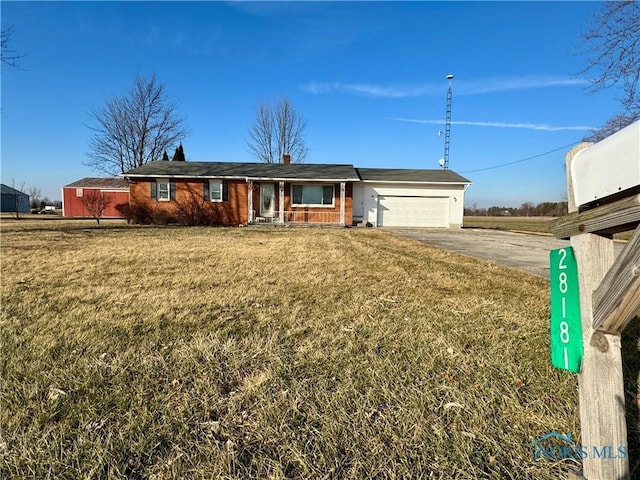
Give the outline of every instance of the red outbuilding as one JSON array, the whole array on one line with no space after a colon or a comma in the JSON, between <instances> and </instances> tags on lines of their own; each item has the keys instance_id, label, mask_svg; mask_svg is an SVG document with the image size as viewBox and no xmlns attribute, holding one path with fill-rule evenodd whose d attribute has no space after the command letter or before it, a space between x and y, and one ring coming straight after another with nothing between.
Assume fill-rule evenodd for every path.
<instances>
[{"instance_id":1,"label":"red outbuilding","mask_svg":"<svg viewBox=\"0 0 640 480\"><path fill-rule=\"evenodd\" d=\"M67 185L62 188L63 205L63 217L89 218L92 216L84 205L87 195L95 195L96 192L104 196L107 200L108 204L102 215L102 218L123 218L123 215L118 211L117 206L129 203L129 185L127 180L123 178L93 178L87 177Z\"/></svg>"}]
</instances>

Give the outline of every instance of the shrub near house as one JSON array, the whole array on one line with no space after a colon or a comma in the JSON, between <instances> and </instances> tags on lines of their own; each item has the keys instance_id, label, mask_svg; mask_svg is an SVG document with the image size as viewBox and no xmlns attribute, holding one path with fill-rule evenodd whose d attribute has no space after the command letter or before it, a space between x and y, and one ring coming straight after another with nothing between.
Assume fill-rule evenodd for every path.
<instances>
[{"instance_id":1,"label":"shrub near house","mask_svg":"<svg viewBox=\"0 0 640 480\"><path fill-rule=\"evenodd\" d=\"M243 204L237 196L241 196L246 205L247 188L245 183L236 181L212 182L208 180L191 179L178 181L171 181L163 179L146 179L144 180L131 180L130 187L131 204L123 211L127 219L135 223L142 223L165 224L171 222L176 222L186 225L236 225L248 223L246 209L232 207ZM231 198L228 194L231 189Z\"/></svg>"}]
</instances>

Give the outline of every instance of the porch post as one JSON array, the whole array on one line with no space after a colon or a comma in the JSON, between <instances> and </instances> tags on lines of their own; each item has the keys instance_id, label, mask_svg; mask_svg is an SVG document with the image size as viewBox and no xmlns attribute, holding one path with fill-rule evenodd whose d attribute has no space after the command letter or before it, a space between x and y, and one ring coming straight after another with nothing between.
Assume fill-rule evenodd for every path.
<instances>
[{"instance_id":1,"label":"porch post","mask_svg":"<svg viewBox=\"0 0 640 480\"><path fill-rule=\"evenodd\" d=\"M280 181L279 184L279 223L282 224L284 223L284 181Z\"/></svg>"},{"instance_id":2,"label":"porch post","mask_svg":"<svg viewBox=\"0 0 640 480\"><path fill-rule=\"evenodd\" d=\"M254 220L253 209L253 183L250 179L248 182L248 223L253 223L255 219Z\"/></svg>"},{"instance_id":3,"label":"porch post","mask_svg":"<svg viewBox=\"0 0 640 480\"><path fill-rule=\"evenodd\" d=\"M341 182L340 185L340 223L343 227L345 224L345 182Z\"/></svg>"}]
</instances>

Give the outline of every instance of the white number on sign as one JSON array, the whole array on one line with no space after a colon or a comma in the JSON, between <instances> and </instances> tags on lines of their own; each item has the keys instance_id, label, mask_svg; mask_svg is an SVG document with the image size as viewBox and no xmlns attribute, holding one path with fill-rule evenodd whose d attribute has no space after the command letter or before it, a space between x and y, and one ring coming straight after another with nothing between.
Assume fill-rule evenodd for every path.
<instances>
[{"instance_id":1,"label":"white number on sign","mask_svg":"<svg viewBox=\"0 0 640 480\"><path fill-rule=\"evenodd\" d=\"M562 248L564 249L559 250L560 259L559 260L559 269L566 269L567 267L564 263L565 260L567 255L566 249Z\"/></svg>"},{"instance_id":2,"label":"white number on sign","mask_svg":"<svg viewBox=\"0 0 640 480\"><path fill-rule=\"evenodd\" d=\"M569 327L568 322L564 321L560 323L560 338L563 343L569 343Z\"/></svg>"},{"instance_id":3,"label":"white number on sign","mask_svg":"<svg viewBox=\"0 0 640 480\"><path fill-rule=\"evenodd\" d=\"M567 275L566 272L561 272L559 276L559 286L560 292L564 294L567 293L568 287L567 279Z\"/></svg>"}]
</instances>

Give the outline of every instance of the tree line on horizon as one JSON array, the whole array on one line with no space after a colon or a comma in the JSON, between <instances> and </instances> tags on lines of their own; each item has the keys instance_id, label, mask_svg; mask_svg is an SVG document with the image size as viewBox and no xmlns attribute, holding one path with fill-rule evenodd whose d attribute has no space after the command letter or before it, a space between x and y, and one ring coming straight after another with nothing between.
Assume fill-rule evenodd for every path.
<instances>
[{"instance_id":1,"label":"tree line on horizon","mask_svg":"<svg viewBox=\"0 0 640 480\"><path fill-rule=\"evenodd\" d=\"M563 201L559 202L543 202L536 204L532 202L525 202L519 207L514 207L494 206L486 208L478 208L476 203L469 207L465 207L464 212L464 216L510 216L533 217L560 217L568 214L568 202Z\"/></svg>"}]
</instances>

